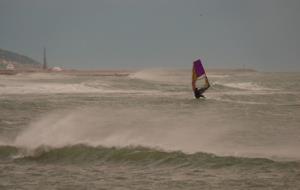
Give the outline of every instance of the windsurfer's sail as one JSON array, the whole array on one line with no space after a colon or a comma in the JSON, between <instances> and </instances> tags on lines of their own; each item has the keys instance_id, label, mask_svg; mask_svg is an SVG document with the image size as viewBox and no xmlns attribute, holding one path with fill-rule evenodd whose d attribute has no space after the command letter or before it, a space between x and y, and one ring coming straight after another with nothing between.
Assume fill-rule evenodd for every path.
<instances>
[{"instance_id":1,"label":"windsurfer's sail","mask_svg":"<svg viewBox=\"0 0 300 190\"><path fill-rule=\"evenodd\" d=\"M203 95L201 94L208 89L210 85L209 84L205 71L200 59L199 59L193 62L192 83L192 87L195 94L195 97L198 98Z\"/></svg>"},{"instance_id":2,"label":"windsurfer's sail","mask_svg":"<svg viewBox=\"0 0 300 190\"><path fill-rule=\"evenodd\" d=\"M195 79L196 81L197 78L203 76L201 75L205 75L205 71L202 64L200 59L199 59L195 61L194 60L193 67L193 79Z\"/></svg>"}]
</instances>

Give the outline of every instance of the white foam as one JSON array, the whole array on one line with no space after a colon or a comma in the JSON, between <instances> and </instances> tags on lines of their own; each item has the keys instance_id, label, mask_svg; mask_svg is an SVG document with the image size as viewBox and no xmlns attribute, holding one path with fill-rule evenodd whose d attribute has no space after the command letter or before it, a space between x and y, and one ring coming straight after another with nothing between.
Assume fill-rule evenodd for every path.
<instances>
[{"instance_id":1,"label":"white foam","mask_svg":"<svg viewBox=\"0 0 300 190\"><path fill-rule=\"evenodd\" d=\"M73 94L94 93L105 94L109 93L128 94L138 94L159 95L161 91L155 90L129 90L123 89L125 90L109 89L99 87L95 88L87 86L83 84L52 84L37 83L33 84L20 86L11 86L1 87L0 90L0 95L23 94Z\"/></svg>"},{"instance_id":2,"label":"white foam","mask_svg":"<svg viewBox=\"0 0 300 190\"><path fill-rule=\"evenodd\" d=\"M14 84L10 83L12 84L0 88L0 94L4 95L5 94L44 94L65 93L84 93L99 92L103 91L103 89L88 87L82 84L72 84L52 83L18 83Z\"/></svg>"},{"instance_id":3,"label":"white foam","mask_svg":"<svg viewBox=\"0 0 300 190\"><path fill-rule=\"evenodd\" d=\"M276 89L275 89L264 87L258 84L251 82L243 82L229 83L225 83L215 82L215 84L216 84L228 87L233 88L244 90L256 91L271 90L278 90Z\"/></svg>"},{"instance_id":4,"label":"white foam","mask_svg":"<svg viewBox=\"0 0 300 190\"><path fill-rule=\"evenodd\" d=\"M206 75L210 78L219 78L217 79L221 78L225 78L229 77L229 75L219 74L208 74Z\"/></svg>"},{"instance_id":5,"label":"white foam","mask_svg":"<svg viewBox=\"0 0 300 190\"><path fill-rule=\"evenodd\" d=\"M217 100L217 101L229 103L240 104L256 105L268 105L269 103L253 101L246 101L236 100L232 100L220 97L221 96L210 96L206 98L208 99Z\"/></svg>"},{"instance_id":6,"label":"white foam","mask_svg":"<svg viewBox=\"0 0 300 190\"><path fill-rule=\"evenodd\" d=\"M138 79L151 81L156 82L168 83L173 84L183 84L188 83L191 79L191 73L189 73L185 70L176 70L158 69L147 69L149 70L145 70L139 71L135 73L130 74L129 77L133 79Z\"/></svg>"},{"instance_id":7,"label":"white foam","mask_svg":"<svg viewBox=\"0 0 300 190\"><path fill-rule=\"evenodd\" d=\"M139 94L159 94L159 90L144 90L118 89L111 87L111 85L105 81L97 80L93 80L82 82L74 83L52 82L53 81L48 82L28 81L22 77L17 80L8 80L4 81L4 80L0 81L0 95L23 94L61 94L84 93L98 93L102 94L106 93L110 93Z\"/></svg>"}]
</instances>

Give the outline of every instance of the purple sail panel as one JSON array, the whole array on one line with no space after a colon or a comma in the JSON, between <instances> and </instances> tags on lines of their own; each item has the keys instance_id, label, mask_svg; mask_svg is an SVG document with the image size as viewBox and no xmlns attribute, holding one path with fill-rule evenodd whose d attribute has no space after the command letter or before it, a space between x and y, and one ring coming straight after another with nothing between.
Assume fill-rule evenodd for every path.
<instances>
[{"instance_id":1,"label":"purple sail panel","mask_svg":"<svg viewBox=\"0 0 300 190\"><path fill-rule=\"evenodd\" d=\"M203 75L204 73L205 75L205 71L202 64L200 59L199 59L195 61L194 62L194 66L193 64L194 71L197 77L199 77Z\"/></svg>"}]
</instances>

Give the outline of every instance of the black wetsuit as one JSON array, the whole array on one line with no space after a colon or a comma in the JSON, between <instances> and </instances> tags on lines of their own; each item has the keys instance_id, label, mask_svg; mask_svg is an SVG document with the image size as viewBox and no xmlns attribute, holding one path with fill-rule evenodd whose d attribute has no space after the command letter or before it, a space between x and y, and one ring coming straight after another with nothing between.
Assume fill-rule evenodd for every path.
<instances>
[{"instance_id":1,"label":"black wetsuit","mask_svg":"<svg viewBox=\"0 0 300 190\"><path fill-rule=\"evenodd\" d=\"M199 99L201 97L205 98L206 97L202 94L211 86L209 85L208 87L197 89L199 88L195 88L194 93L195 98Z\"/></svg>"}]
</instances>

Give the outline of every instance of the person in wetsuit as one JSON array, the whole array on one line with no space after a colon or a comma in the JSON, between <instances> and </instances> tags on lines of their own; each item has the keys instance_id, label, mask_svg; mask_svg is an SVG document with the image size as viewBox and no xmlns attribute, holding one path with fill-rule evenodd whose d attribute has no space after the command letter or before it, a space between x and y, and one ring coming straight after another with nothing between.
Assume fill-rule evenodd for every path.
<instances>
[{"instance_id":1,"label":"person in wetsuit","mask_svg":"<svg viewBox=\"0 0 300 190\"><path fill-rule=\"evenodd\" d=\"M193 86L194 94L195 98L199 99L200 97L205 98L205 96L203 94L210 86L207 76L205 76L205 87L199 89L195 87L196 85L195 83L196 81L193 82Z\"/></svg>"}]
</instances>

